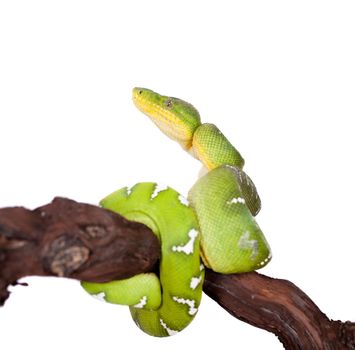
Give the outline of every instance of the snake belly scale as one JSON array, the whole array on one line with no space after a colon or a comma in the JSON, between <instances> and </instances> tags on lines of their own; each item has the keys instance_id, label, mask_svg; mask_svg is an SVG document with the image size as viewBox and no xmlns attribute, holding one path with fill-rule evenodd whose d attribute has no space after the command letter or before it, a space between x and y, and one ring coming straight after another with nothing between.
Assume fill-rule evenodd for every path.
<instances>
[{"instance_id":1,"label":"snake belly scale","mask_svg":"<svg viewBox=\"0 0 355 350\"><path fill-rule=\"evenodd\" d=\"M201 122L199 113L191 104L177 98L164 96L145 88L133 88L133 100L137 108L149 117L163 133L179 143L182 148L202 163L204 175L199 178L190 190L187 199L171 188L151 182L139 183L130 188L125 187L109 195L100 202L103 207L120 214L130 220L141 222L149 227L161 241L161 256L158 274L152 273L137 275L124 280L101 283L82 282L82 286L88 293L110 303L129 305L132 317L139 328L149 335L161 337L173 335L185 328L192 320L197 313L201 298L204 275L204 265L220 273L239 273L253 271L266 265L271 259L270 248L254 217L260 210L261 202L253 182L243 170L244 160L240 154L215 125Z\"/></svg>"}]
</instances>

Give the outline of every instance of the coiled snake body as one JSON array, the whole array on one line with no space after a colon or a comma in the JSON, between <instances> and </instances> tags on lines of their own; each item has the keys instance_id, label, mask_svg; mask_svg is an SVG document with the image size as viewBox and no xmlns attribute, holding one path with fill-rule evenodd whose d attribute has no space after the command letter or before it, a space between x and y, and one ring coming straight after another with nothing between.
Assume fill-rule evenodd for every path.
<instances>
[{"instance_id":1,"label":"coiled snake body","mask_svg":"<svg viewBox=\"0 0 355 350\"><path fill-rule=\"evenodd\" d=\"M243 170L244 159L214 124L201 124L199 112L190 104L180 99L160 95L148 89L133 88L133 102L145 114L168 136L179 143L181 147L203 163L203 174L190 190L186 199L170 187L162 187L153 182L139 183L130 188L125 187L109 195L100 202L103 207L114 211L129 219L143 223L150 227L161 241L161 256L159 270L159 277L153 273L137 275L129 279L104 283L95 283L81 282L84 289L91 294L111 303L129 305L132 316L137 325L145 332L154 336L167 336L175 334L187 326L196 314L201 300L204 271L204 265L220 273L241 273L255 270L266 265L271 259L270 248L254 217L259 212L261 205L260 200L253 182Z\"/></svg>"}]
</instances>

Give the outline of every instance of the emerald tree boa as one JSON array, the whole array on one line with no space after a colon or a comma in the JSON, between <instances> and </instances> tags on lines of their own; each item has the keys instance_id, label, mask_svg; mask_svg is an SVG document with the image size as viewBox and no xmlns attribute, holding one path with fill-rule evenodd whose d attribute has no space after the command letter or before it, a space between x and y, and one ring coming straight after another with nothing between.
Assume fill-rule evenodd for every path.
<instances>
[{"instance_id":1,"label":"emerald tree boa","mask_svg":"<svg viewBox=\"0 0 355 350\"><path fill-rule=\"evenodd\" d=\"M130 220L141 222L146 225L154 232L161 242L161 257L158 272L137 275L125 280L97 283L82 282L83 288L92 295L109 303L129 305L132 317L139 328L151 335L161 337L173 335L185 328L192 320L196 314L201 300L205 266L223 274L249 272L265 266L271 259L270 248L255 218L261 207L261 202L254 184L247 174L243 171L244 159L236 149L215 125L201 122L199 112L189 103L177 98L164 96L145 88L133 88L133 100L136 107L150 118L162 132L180 144L182 148L202 163L203 167L200 177L192 187L186 198L170 187L160 186L153 182L143 182L130 187L124 187L109 195L100 202L101 206L120 214Z\"/></svg>"}]
</instances>

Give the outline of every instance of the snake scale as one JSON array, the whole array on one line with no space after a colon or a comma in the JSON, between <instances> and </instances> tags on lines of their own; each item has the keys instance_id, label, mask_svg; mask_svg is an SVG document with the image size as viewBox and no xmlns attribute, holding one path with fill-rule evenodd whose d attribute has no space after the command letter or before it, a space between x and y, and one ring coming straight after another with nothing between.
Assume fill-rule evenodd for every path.
<instances>
[{"instance_id":1,"label":"snake scale","mask_svg":"<svg viewBox=\"0 0 355 350\"><path fill-rule=\"evenodd\" d=\"M125 280L97 283L81 282L83 288L90 294L110 303L129 305L132 317L138 327L148 334L160 337L176 334L187 326L197 313L201 298L205 266L217 272L227 274L253 271L266 265L271 259L270 248L254 217L260 210L261 202L254 184L247 174L243 171L244 160L240 154L215 125L201 122L199 112L189 103L177 98L164 96L146 88L133 88L133 101L137 108L149 117L163 133L179 143L182 148L202 163L203 169L199 178L190 190L187 199L171 188L151 182L138 183L132 187L125 187L109 195L100 202L101 206L120 214L130 220L141 222L149 227L161 241L161 255L158 274L150 273L137 275Z\"/></svg>"}]
</instances>

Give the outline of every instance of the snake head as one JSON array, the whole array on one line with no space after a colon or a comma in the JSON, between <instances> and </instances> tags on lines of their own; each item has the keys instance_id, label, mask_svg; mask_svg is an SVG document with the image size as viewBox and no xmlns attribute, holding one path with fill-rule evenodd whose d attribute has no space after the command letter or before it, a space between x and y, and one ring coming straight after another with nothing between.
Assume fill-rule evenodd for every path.
<instances>
[{"instance_id":1,"label":"snake head","mask_svg":"<svg viewBox=\"0 0 355 350\"><path fill-rule=\"evenodd\" d=\"M159 129L169 137L177 142L186 150L191 149L192 143L193 133L201 123L199 113L194 106L189 103L177 98L165 96L159 94L151 90L145 88L135 87L132 94L133 102L138 109L145 114L157 125Z\"/></svg>"}]
</instances>

